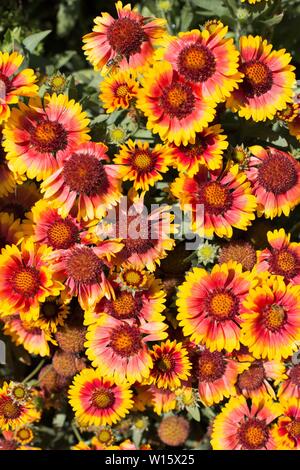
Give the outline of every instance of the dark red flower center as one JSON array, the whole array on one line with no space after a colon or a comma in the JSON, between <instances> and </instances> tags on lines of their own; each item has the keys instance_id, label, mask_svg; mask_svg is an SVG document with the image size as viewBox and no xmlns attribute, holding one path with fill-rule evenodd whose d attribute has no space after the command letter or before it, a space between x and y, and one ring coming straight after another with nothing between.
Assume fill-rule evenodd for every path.
<instances>
[{"instance_id":1,"label":"dark red flower center","mask_svg":"<svg viewBox=\"0 0 300 470\"><path fill-rule=\"evenodd\" d=\"M114 21L109 27L107 33L107 38L110 45L113 50L117 53L128 58L132 55L141 52L141 44L148 39L144 31L141 23L137 21L127 17L124 18L120 18Z\"/></svg>"},{"instance_id":2,"label":"dark red flower center","mask_svg":"<svg viewBox=\"0 0 300 470\"><path fill-rule=\"evenodd\" d=\"M92 404L95 408L102 409L107 409L112 407L115 401L115 397L114 393L110 390L104 387L100 387L93 391L91 399Z\"/></svg>"},{"instance_id":3,"label":"dark red flower center","mask_svg":"<svg viewBox=\"0 0 300 470\"><path fill-rule=\"evenodd\" d=\"M63 176L66 184L69 186L72 191L89 196L93 196L101 192L105 192L108 187L108 180L103 165L97 158L92 155L80 154L74 154L64 163Z\"/></svg>"},{"instance_id":4,"label":"dark red flower center","mask_svg":"<svg viewBox=\"0 0 300 470\"><path fill-rule=\"evenodd\" d=\"M175 366L175 360L173 356L169 353L164 353L155 361L155 365L158 370L163 373L169 373L174 370Z\"/></svg>"},{"instance_id":5,"label":"dark red flower center","mask_svg":"<svg viewBox=\"0 0 300 470\"><path fill-rule=\"evenodd\" d=\"M238 434L239 440L243 448L247 450L256 450L261 449L266 446L269 438L269 431L265 421L260 420L256 418L249 418L239 426Z\"/></svg>"},{"instance_id":6,"label":"dark red flower center","mask_svg":"<svg viewBox=\"0 0 300 470\"><path fill-rule=\"evenodd\" d=\"M262 385L265 378L265 373L263 365L260 363L255 363L248 368L250 369L243 371L238 377L237 383L238 387L242 392L242 390L251 391L256 390Z\"/></svg>"},{"instance_id":7,"label":"dark red flower center","mask_svg":"<svg viewBox=\"0 0 300 470\"><path fill-rule=\"evenodd\" d=\"M252 60L241 65L241 70L245 76L242 84L242 88L247 97L251 98L260 96L268 92L272 87L273 83L272 72L266 64L260 61Z\"/></svg>"},{"instance_id":8,"label":"dark red flower center","mask_svg":"<svg viewBox=\"0 0 300 470\"><path fill-rule=\"evenodd\" d=\"M55 249L67 249L74 245L78 240L79 231L75 224L69 219L58 219L50 226L47 232L48 244Z\"/></svg>"},{"instance_id":9,"label":"dark red flower center","mask_svg":"<svg viewBox=\"0 0 300 470\"><path fill-rule=\"evenodd\" d=\"M5 100L6 95L8 94L11 89L11 82L9 78L0 72L0 105L2 100Z\"/></svg>"},{"instance_id":10,"label":"dark red flower center","mask_svg":"<svg viewBox=\"0 0 300 470\"><path fill-rule=\"evenodd\" d=\"M299 419L295 419L290 423L289 423L287 427L289 435L293 438L297 440L300 439L300 421Z\"/></svg>"},{"instance_id":11,"label":"dark red flower center","mask_svg":"<svg viewBox=\"0 0 300 470\"><path fill-rule=\"evenodd\" d=\"M140 173L145 173L153 171L153 168L154 170L157 159L157 158L154 153L149 150L145 149L147 150L135 150L135 151L132 156L131 162L134 169Z\"/></svg>"},{"instance_id":12,"label":"dark red flower center","mask_svg":"<svg viewBox=\"0 0 300 470\"><path fill-rule=\"evenodd\" d=\"M263 313L263 321L266 328L272 332L276 332L280 330L284 325L286 322L286 314L284 309L281 305L273 304L271 305L266 307L265 311Z\"/></svg>"},{"instance_id":13,"label":"dark red flower center","mask_svg":"<svg viewBox=\"0 0 300 470\"><path fill-rule=\"evenodd\" d=\"M68 141L67 138L67 133L63 126L59 122L49 121L40 121L36 126L31 129L31 144L38 152L43 153L55 153L59 151L64 150L67 146Z\"/></svg>"},{"instance_id":14,"label":"dark red flower center","mask_svg":"<svg viewBox=\"0 0 300 470\"><path fill-rule=\"evenodd\" d=\"M210 315L217 321L223 321L233 319L238 312L239 305L239 301L237 297L230 291L225 289L219 288L215 288L212 292L208 294L205 302L206 312Z\"/></svg>"},{"instance_id":15,"label":"dark red flower center","mask_svg":"<svg viewBox=\"0 0 300 470\"><path fill-rule=\"evenodd\" d=\"M142 307L142 301L140 295L137 293L134 297L130 292L124 291L117 291L115 299L111 301L111 305L110 312L114 317L121 319L126 319L135 317L139 314Z\"/></svg>"},{"instance_id":16,"label":"dark red flower center","mask_svg":"<svg viewBox=\"0 0 300 470\"><path fill-rule=\"evenodd\" d=\"M293 384L300 386L300 364L292 367L289 373L289 376Z\"/></svg>"},{"instance_id":17,"label":"dark red flower center","mask_svg":"<svg viewBox=\"0 0 300 470\"><path fill-rule=\"evenodd\" d=\"M1 415L6 419L18 419L21 414L21 406L16 403L9 397L4 396L0 398L0 415Z\"/></svg>"},{"instance_id":18,"label":"dark red flower center","mask_svg":"<svg viewBox=\"0 0 300 470\"><path fill-rule=\"evenodd\" d=\"M300 261L293 252L288 249L275 250L274 248L271 257L270 262L272 273L278 275L282 275L287 279L291 279L299 273L300 269Z\"/></svg>"},{"instance_id":19,"label":"dark red flower center","mask_svg":"<svg viewBox=\"0 0 300 470\"><path fill-rule=\"evenodd\" d=\"M72 278L79 283L85 283L89 284L97 281L98 276L102 270L103 264L101 260L97 256L94 252L92 248L88 247L77 247L71 249L67 257L66 264L66 268L68 276Z\"/></svg>"},{"instance_id":20,"label":"dark red flower center","mask_svg":"<svg viewBox=\"0 0 300 470\"><path fill-rule=\"evenodd\" d=\"M32 297L38 292L40 285L40 274L38 270L33 267L20 267L13 272L12 281L12 286L14 291L21 295L25 297Z\"/></svg>"},{"instance_id":21,"label":"dark red flower center","mask_svg":"<svg viewBox=\"0 0 300 470\"><path fill-rule=\"evenodd\" d=\"M122 357L128 357L132 356L136 354L141 350L142 346L142 339L140 331L137 327L126 324L122 324L114 329L111 334L110 346L116 354Z\"/></svg>"},{"instance_id":22,"label":"dark red flower center","mask_svg":"<svg viewBox=\"0 0 300 470\"><path fill-rule=\"evenodd\" d=\"M195 105L195 97L192 88L186 83L175 82L165 88L161 96L161 106L165 113L169 115L172 118L176 118L180 120L185 118L192 113Z\"/></svg>"},{"instance_id":23,"label":"dark red flower center","mask_svg":"<svg viewBox=\"0 0 300 470\"><path fill-rule=\"evenodd\" d=\"M182 49L178 57L177 61L179 73L189 80L196 82L204 82L208 80L215 72L216 68L216 63L215 58L212 52L206 46L199 44L193 44Z\"/></svg>"},{"instance_id":24,"label":"dark red flower center","mask_svg":"<svg viewBox=\"0 0 300 470\"><path fill-rule=\"evenodd\" d=\"M202 352L201 351L198 363L198 373L200 382L213 382L219 379L224 375L226 368L226 364L223 356L221 352L211 352L206 350Z\"/></svg>"},{"instance_id":25,"label":"dark red flower center","mask_svg":"<svg viewBox=\"0 0 300 470\"><path fill-rule=\"evenodd\" d=\"M289 155L277 152L272 152L267 158L263 160L261 164L258 168L258 182L266 191L271 192L277 195L285 193L295 186L298 181L296 162Z\"/></svg>"},{"instance_id":26,"label":"dark red flower center","mask_svg":"<svg viewBox=\"0 0 300 470\"><path fill-rule=\"evenodd\" d=\"M232 204L232 195L228 189L217 181L213 181L201 185L198 192L197 199L198 204L204 204L204 210L215 215L222 214L231 208Z\"/></svg>"}]
</instances>

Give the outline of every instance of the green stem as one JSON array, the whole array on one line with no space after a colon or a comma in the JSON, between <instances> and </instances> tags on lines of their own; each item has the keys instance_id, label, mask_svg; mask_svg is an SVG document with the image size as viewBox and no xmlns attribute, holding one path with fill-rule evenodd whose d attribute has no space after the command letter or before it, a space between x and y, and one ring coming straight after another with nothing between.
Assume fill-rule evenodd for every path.
<instances>
[{"instance_id":1,"label":"green stem","mask_svg":"<svg viewBox=\"0 0 300 470\"><path fill-rule=\"evenodd\" d=\"M82 441L82 438L78 430L78 429L74 423L72 423L71 426L72 430L78 441L78 442Z\"/></svg>"},{"instance_id":2,"label":"green stem","mask_svg":"<svg viewBox=\"0 0 300 470\"><path fill-rule=\"evenodd\" d=\"M23 380L24 385L26 383L34 377L40 370L44 364L45 363L45 359L41 360L34 370Z\"/></svg>"}]
</instances>

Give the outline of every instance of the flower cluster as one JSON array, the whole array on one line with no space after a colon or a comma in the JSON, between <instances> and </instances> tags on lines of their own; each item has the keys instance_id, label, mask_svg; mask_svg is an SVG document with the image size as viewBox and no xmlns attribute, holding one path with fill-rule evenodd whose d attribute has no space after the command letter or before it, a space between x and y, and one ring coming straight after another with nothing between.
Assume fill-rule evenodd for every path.
<instances>
[{"instance_id":1,"label":"flower cluster","mask_svg":"<svg viewBox=\"0 0 300 470\"><path fill-rule=\"evenodd\" d=\"M228 27L218 20L210 20L197 29L172 35L164 19L144 17L139 11L117 1L115 17L105 12L96 18L93 31L83 36L83 49L99 83L98 115L107 121L107 138L97 139L97 119L81 100L75 101L65 88L66 77L58 73L45 92L32 68L21 68L24 57L17 52L0 52L1 187L0 192L0 316L5 342L21 348L33 369L22 383L6 378L0 389L0 449L43 448L39 424L50 411L60 413L75 432L68 445L74 450L137 449L184 446L218 449L300 449L300 277L300 243L297 239L297 228L289 232L287 219L300 203L300 164L290 149L251 137L235 146L234 123L242 121L248 126L274 121L300 141L300 110L295 93L296 77L291 55L283 49L277 50L262 36L243 35L235 39ZM184 239L173 208L190 209L189 229L193 236L204 238L192 252L186 250ZM197 435L194 439L190 421L200 421ZM197 217L200 206L204 217ZM248 0L249 5L262 1Z\"/></svg>"}]
</instances>

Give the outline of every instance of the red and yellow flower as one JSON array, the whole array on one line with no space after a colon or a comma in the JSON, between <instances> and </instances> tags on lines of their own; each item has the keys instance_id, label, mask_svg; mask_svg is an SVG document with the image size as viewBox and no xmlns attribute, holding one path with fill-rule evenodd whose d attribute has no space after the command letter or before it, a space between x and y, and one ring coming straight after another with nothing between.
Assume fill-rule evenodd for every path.
<instances>
[{"instance_id":1,"label":"red and yellow flower","mask_svg":"<svg viewBox=\"0 0 300 470\"><path fill-rule=\"evenodd\" d=\"M68 302L74 296L78 296L79 303L83 309L88 309L93 307L98 300L104 296L110 297L114 295L110 282L107 280L105 272L106 265L112 256L122 248L122 245L112 240L107 240L97 244L99 246L90 246L82 244L76 244L65 250L60 250L51 256L51 265L57 276L63 283L67 287L64 296Z\"/></svg>"},{"instance_id":2,"label":"red and yellow flower","mask_svg":"<svg viewBox=\"0 0 300 470\"><path fill-rule=\"evenodd\" d=\"M210 100L204 99L198 86L191 82L187 82L173 69L171 64L167 62L158 62L153 68L148 70L142 81L143 88L140 89L137 101L137 107L142 110L147 119L147 128L151 130L154 134L158 134L163 141L167 140L174 143L178 146L182 144L186 145L191 142L195 141L197 131L201 133L215 117L215 109L216 103Z\"/></svg>"},{"instance_id":3,"label":"red and yellow flower","mask_svg":"<svg viewBox=\"0 0 300 470\"><path fill-rule=\"evenodd\" d=\"M133 187L137 190L141 189L144 191L148 191L150 186L154 186L156 182L163 179L162 173L166 173L171 164L173 152L169 146L157 144L151 149L148 142L136 141L129 139L125 144L121 145L119 153L114 157L114 164L122 164L122 178L124 181L128 180L133 181Z\"/></svg>"},{"instance_id":4,"label":"red and yellow flower","mask_svg":"<svg viewBox=\"0 0 300 470\"><path fill-rule=\"evenodd\" d=\"M137 322L142 325L148 322L155 324L157 333L162 332L161 340L167 336L164 332L167 327L164 323L165 317L161 314L165 308L166 295L162 288L160 281L151 274L145 272L131 265L127 265L121 272L122 279L111 276L108 279L115 295L109 299L104 297L99 300L92 309L85 312L84 319L84 323L88 325L96 322L102 314L108 314L119 320L124 321L128 323ZM122 283L123 278L128 285Z\"/></svg>"},{"instance_id":5,"label":"red and yellow flower","mask_svg":"<svg viewBox=\"0 0 300 470\"><path fill-rule=\"evenodd\" d=\"M87 127L89 123L86 113L82 111L81 105L72 100L68 100L67 95L45 95L43 102L38 97L30 100L28 106L20 102L19 107L12 110L11 116L3 131L4 139L3 145L6 152L9 167L16 175L25 176L31 179L35 178L39 181L45 179L56 171L58 167L58 159L63 160L75 148L80 144L90 139Z\"/></svg>"},{"instance_id":6,"label":"red and yellow flower","mask_svg":"<svg viewBox=\"0 0 300 470\"><path fill-rule=\"evenodd\" d=\"M289 401L290 399L295 398L300 399L300 364L294 364L286 370L286 374L282 374L281 381L280 379L276 382L280 383L277 394L281 401L282 400Z\"/></svg>"},{"instance_id":7,"label":"red and yellow flower","mask_svg":"<svg viewBox=\"0 0 300 470\"><path fill-rule=\"evenodd\" d=\"M173 158L172 162L174 167L178 169L178 171L183 173L190 177L194 176L199 170L201 165L205 165L208 169L213 170L219 169L222 165L222 158L224 151L228 148L227 136L223 135L223 130L220 125L214 125L205 129L200 133L196 134L195 141L185 146L183 145L178 146L172 145L173 153Z\"/></svg>"},{"instance_id":8,"label":"red and yellow flower","mask_svg":"<svg viewBox=\"0 0 300 470\"><path fill-rule=\"evenodd\" d=\"M96 426L111 425L116 423L127 415L133 404L132 397L132 393L127 383L116 380L112 380L103 375L102 370L85 369L75 376L73 383L69 390L69 401L75 413L75 417L81 426Z\"/></svg>"},{"instance_id":9,"label":"red and yellow flower","mask_svg":"<svg viewBox=\"0 0 300 470\"><path fill-rule=\"evenodd\" d=\"M252 118L255 121L264 121L267 119L273 119L277 112L286 108L287 103L292 101L294 92L293 89L295 82L295 67L290 65L291 55L283 49L278 51L274 50L272 45L258 35L254 37L250 35L240 37L240 54L241 60L240 71L244 76L243 80L238 89L234 91L228 99L227 104L233 111L238 112L240 116L248 119Z\"/></svg>"},{"instance_id":10,"label":"red and yellow flower","mask_svg":"<svg viewBox=\"0 0 300 470\"><path fill-rule=\"evenodd\" d=\"M137 81L133 78L130 72L123 71L119 71L111 75L106 76L100 84L100 93L99 98L102 103L102 107L106 109L107 113L111 113L119 108L124 109L128 109L133 99L137 96L139 85Z\"/></svg>"},{"instance_id":11,"label":"red and yellow flower","mask_svg":"<svg viewBox=\"0 0 300 470\"><path fill-rule=\"evenodd\" d=\"M24 227L22 223L20 223L20 219L15 219L13 214L9 214L5 212L0 212L0 250L7 244L17 244L23 236L23 231Z\"/></svg>"},{"instance_id":12,"label":"red and yellow flower","mask_svg":"<svg viewBox=\"0 0 300 470\"><path fill-rule=\"evenodd\" d=\"M7 120L11 114L10 105L18 103L18 98L22 96L29 97L35 96L38 91L38 86L35 84L36 78L32 69L27 68L19 71L24 59L24 57L17 52L13 52L9 54L6 52L0 52L0 123Z\"/></svg>"},{"instance_id":13,"label":"red and yellow flower","mask_svg":"<svg viewBox=\"0 0 300 470\"><path fill-rule=\"evenodd\" d=\"M280 360L283 358L288 358L298 348L297 343L299 339L300 329L300 324L299 311L300 307L299 292L300 286L286 285L282 276L270 276L269 278L262 280L262 283L250 291L243 303L243 312L241 316L242 322L241 326L242 330L241 338L241 342L248 347L253 356L258 359Z\"/></svg>"},{"instance_id":14,"label":"red and yellow flower","mask_svg":"<svg viewBox=\"0 0 300 470\"><path fill-rule=\"evenodd\" d=\"M244 396L230 398L232 399L224 406L220 414L213 420L213 426L211 443L213 450L273 450L277 448L272 434L272 423L282 412L282 407L277 403L267 400L253 401L249 406Z\"/></svg>"},{"instance_id":15,"label":"red and yellow flower","mask_svg":"<svg viewBox=\"0 0 300 470\"><path fill-rule=\"evenodd\" d=\"M290 134L295 137L299 142L300 138L300 110L298 110L297 116L294 118L292 122L289 122L288 126Z\"/></svg>"},{"instance_id":16,"label":"red and yellow flower","mask_svg":"<svg viewBox=\"0 0 300 470\"><path fill-rule=\"evenodd\" d=\"M209 171L203 165L197 174L192 178L182 175L174 181L171 187L172 194L179 199L182 209L186 205L190 205L192 212L192 229L205 237L210 238L215 234L220 237L232 238L234 227L245 231L255 218L256 198L251 191L251 185L246 179L246 175L239 171L239 165L233 165L223 172L221 169L214 171Z\"/></svg>"},{"instance_id":17,"label":"red and yellow flower","mask_svg":"<svg viewBox=\"0 0 300 470\"><path fill-rule=\"evenodd\" d=\"M239 59L239 53L236 49L232 38L226 37L228 31L228 27L219 22L212 32L207 29L201 31L194 29L189 32L180 32L178 37L168 36L166 35L161 42L163 48L158 50L157 56L171 64L175 71L179 73L187 82L191 82L198 85L204 99L218 102L224 101L237 86L237 83L241 81L242 74L238 71Z\"/></svg>"},{"instance_id":18,"label":"red and yellow flower","mask_svg":"<svg viewBox=\"0 0 300 470\"><path fill-rule=\"evenodd\" d=\"M86 349L86 354L94 367L100 367L104 376L116 378L119 380L127 380L129 383L140 382L145 378L149 377L150 371L153 365L153 361L148 349L147 343L161 338L161 331L157 335L155 322L137 326L136 324L118 320L110 315L103 314L96 323L89 326L87 336Z\"/></svg>"},{"instance_id":19,"label":"red and yellow flower","mask_svg":"<svg viewBox=\"0 0 300 470\"><path fill-rule=\"evenodd\" d=\"M247 398L260 398L269 395L272 399L276 400L276 394L273 387L270 383L270 380L276 381L280 380L285 371L285 367L284 364L278 361L271 361L253 360L252 358L251 362L245 363L245 370L238 375L236 383L236 389L239 394L243 394Z\"/></svg>"},{"instance_id":20,"label":"red and yellow flower","mask_svg":"<svg viewBox=\"0 0 300 470\"><path fill-rule=\"evenodd\" d=\"M236 394L234 385L238 376L247 366L244 364L231 359L219 351L212 352L207 349L204 349L197 354L197 360L195 370L198 380L198 388L200 401L206 406L211 406L215 403L218 403L222 400Z\"/></svg>"},{"instance_id":21,"label":"red and yellow flower","mask_svg":"<svg viewBox=\"0 0 300 470\"><path fill-rule=\"evenodd\" d=\"M17 245L7 245L2 251L0 258L0 282L1 312L2 316L11 315L16 313L20 313L22 319L27 321L38 317L40 305L49 295L57 296L64 287L60 282L53 278L53 271L48 262L48 258L52 250L45 245L35 245L32 239L26 239L19 248Z\"/></svg>"},{"instance_id":22,"label":"red and yellow flower","mask_svg":"<svg viewBox=\"0 0 300 470\"><path fill-rule=\"evenodd\" d=\"M39 321L33 321L29 322L23 321L17 314L11 317L5 318L4 330L4 334L10 336L15 344L22 347L31 354L44 357L50 355L50 344L56 345L56 343L51 336L50 332L40 327Z\"/></svg>"},{"instance_id":23,"label":"red and yellow flower","mask_svg":"<svg viewBox=\"0 0 300 470\"><path fill-rule=\"evenodd\" d=\"M24 224L24 232L30 234L36 243L48 245L50 247L54 250L64 250L70 248L80 241L80 233L81 227L79 223L72 217L70 215L65 218L63 218L59 215L57 210L47 201L43 200L39 200L33 207L30 213L27 214L27 220Z\"/></svg>"},{"instance_id":24,"label":"red and yellow flower","mask_svg":"<svg viewBox=\"0 0 300 470\"><path fill-rule=\"evenodd\" d=\"M29 181L25 181L24 183L16 186L13 192L12 192L5 197L3 195L0 199L0 210L14 215L15 218L24 219L27 212L31 210L32 207L41 197L37 184L34 182Z\"/></svg>"},{"instance_id":25,"label":"red and yellow flower","mask_svg":"<svg viewBox=\"0 0 300 470\"><path fill-rule=\"evenodd\" d=\"M167 251L172 250L175 244L175 240L171 238L178 228L173 224L174 216L170 210L170 206L162 205L149 212L144 210L144 195L132 201L129 193L129 198L122 198L120 203L116 208L116 212L108 215L103 222L98 224L96 232L98 237L102 239L106 237L115 238L119 239L123 249L118 253L115 262L119 267L125 262L132 264L141 269L146 268L151 272L155 271L157 265L160 265L160 260L167 256Z\"/></svg>"},{"instance_id":26,"label":"red and yellow flower","mask_svg":"<svg viewBox=\"0 0 300 470\"><path fill-rule=\"evenodd\" d=\"M191 364L189 360L187 349L182 346L182 344L176 341L172 341L168 340L162 343L154 345L152 350L150 352L153 362L153 367L150 372L150 376L145 382L149 384L154 384L159 388L169 389L172 390L181 386L183 381L187 381L190 375Z\"/></svg>"},{"instance_id":27,"label":"red and yellow flower","mask_svg":"<svg viewBox=\"0 0 300 470\"><path fill-rule=\"evenodd\" d=\"M296 285L300 284L300 244L295 242L290 242L290 234L287 234L283 228L279 230L269 231L267 237L270 247L258 252L257 263L255 268L257 272L268 272L275 275L279 275L284 277L286 281Z\"/></svg>"},{"instance_id":28,"label":"red and yellow flower","mask_svg":"<svg viewBox=\"0 0 300 470\"><path fill-rule=\"evenodd\" d=\"M204 269L196 267L186 275L185 282L179 287L177 300L178 312L177 318L185 336L190 336L191 341L204 345L212 351L220 351L224 350L231 352L235 349L239 349L240 341L240 325L241 321L240 316L243 301L246 297L250 289L255 285L255 281L249 272L242 272L242 265L234 262L231 262L220 265L215 265L210 273Z\"/></svg>"},{"instance_id":29,"label":"red and yellow flower","mask_svg":"<svg viewBox=\"0 0 300 470\"><path fill-rule=\"evenodd\" d=\"M73 208L77 210L77 218L85 220L101 219L108 209L115 205L121 197L121 171L119 165L103 164L110 158L106 155L107 147L102 143L96 143L92 142L83 144L74 152L69 154L65 160L61 160L58 170L42 183L41 190L45 199L58 209L58 213L64 218L70 213Z\"/></svg>"},{"instance_id":30,"label":"red and yellow flower","mask_svg":"<svg viewBox=\"0 0 300 470\"><path fill-rule=\"evenodd\" d=\"M116 66L122 70L131 70L140 71L153 60L154 46L157 40L165 34L165 20L156 18L151 19L144 17L135 10L132 10L130 4L123 6L121 0L115 4L118 18L114 19L109 13L103 13L94 19L95 25L92 32L83 37L84 44L83 49L88 59L96 70L100 70L104 74L112 68Z\"/></svg>"},{"instance_id":31,"label":"red and yellow flower","mask_svg":"<svg viewBox=\"0 0 300 470\"><path fill-rule=\"evenodd\" d=\"M260 146L252 146L250 149L252 155L248 162L248 170L246 171L247 177L253 186L253 191L257 199L257 207L258 215L263 215L267 218L273 218L282 214L288 216L290 212L300 201L300 164L289 154L271 147L265 149Z\"/></svg>"},{"instance_id":32,"label":"red and yellow flower","mask_svg":"<svg viewBox=\"0 0 300 470\"><path fill-rule=\"evenodd\" d=\"M274 427L272 433L278 449L283 450L300 450L300 402L297 398L292 398L288 401L282 401L281 404L283 407L283 414L279 418L277 423Z\"/></svg>"},{"instance_id":33,"label":"red and yellow flower","mask_svg":"<svg viewBox=\"0 0 300 470\"><path fill-rule=\"evenodd\" d=\"M9 384L5 382L0 390L0 430L5 431L14 430L21 426L38 420L40 415L30 400L24 403L19 403L13 400L9 393Z\"/></svg>"}]
</instances>

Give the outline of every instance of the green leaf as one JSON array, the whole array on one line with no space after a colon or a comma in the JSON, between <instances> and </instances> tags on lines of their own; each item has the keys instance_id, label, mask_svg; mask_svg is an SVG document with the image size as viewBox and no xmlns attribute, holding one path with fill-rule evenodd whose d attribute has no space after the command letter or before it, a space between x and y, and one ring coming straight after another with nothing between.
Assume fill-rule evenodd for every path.
<instances>
[{"instance_id":1,"label":"green leaf","mask_svg":"<svg viewBox=\"0 0 300 470\"><path fill-rule=\"evenodd\" d=\"M53 31L51 30L46 30L41 32L33 34L27 37L23 40L23 45L27 50L28 52L33 53L38 45Z\"/></svg>"},{"instance_id":2,"label":"green leaf","mask_svg":"<svg viewBox=\"0 0 300 470\"><path fill-rule=\"evenodd\" d=\"M188 412L195 421L200 422L201 418L200 411L198 406L188 406L187 409Z\"/></svg>"}]
</instances>

